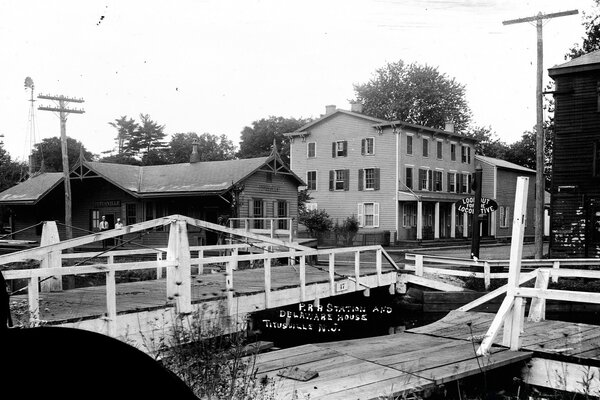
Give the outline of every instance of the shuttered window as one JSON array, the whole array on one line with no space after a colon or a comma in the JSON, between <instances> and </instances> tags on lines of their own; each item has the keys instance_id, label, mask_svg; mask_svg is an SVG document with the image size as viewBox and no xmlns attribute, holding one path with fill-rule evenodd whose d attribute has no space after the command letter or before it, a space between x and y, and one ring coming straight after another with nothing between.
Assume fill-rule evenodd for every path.
<instances>
[{"instance_id":1,"label":"shuttered window","mask_svg":"<svg viewBox=\"0 0 600 400\"><path fill-rule=\"evenodd\" d=\"M374 155L374 138L370 137L371 138L365 138L361 140L361 154L364 155Z\"/></svg>"},{"instance_id":2,"label":"shuttered window","mask_svg":"<svg viewBox=\"0 0 600 400\"><path fill-rule=\"evenodd\" d=\"M335 141L337 142L332 142L332 156L333 158L340 157L346 157L347 155L348 144L347 141Z\"/></svg>"},{"instance_id":3,"label":"shuttered window","mask_svg":"<svg viewBox=\"0 0 600 400\"><path fill-rule=\"evenodd\" d=\"M380 168L367 168L365 169L358 169L358 190L379 190L380 186Z\"/></svg>"},{"instance_id":4,"label":"shuttered window","mask_svg":"<svg viewBox=\"0 0 600 400\"><path fill-rule=\"evenodd\" d=\"M429 155L429 140L425 138L423 138L422 143L422 151L423 157L428 157Z\"/></svg>"},{"instance_id":5,"label":"shuttered window","mask_svg":"<svg viewBox=\"0 0 600 400\"><path fill-rule=\"evenodd\" d=\"M379 203L358 203L358 214L359 226L367 228L374 228L379 227Z\"/></svg>"},{"instance_id":6,"label":"shuttered window","mask_svg":"<svg viewBox=\"0 0 600 400\"><path fill-rule=\"evenodd\" d=\"M443 172L441 171L434 171L434 185L433 187L435 191L442 191L443 185Z\"/></svg>"},{"instance_id":7,"label":"shuttered window","mask_svg":"<svg viewBox=\"0 0 600 400\"><path fill-rule=\"evenodd\" d=\"M450 148L451 161L456 161L456 144L452 144L451 143Z\"/></svg>"},{"instance_id":8,"label":"shuttered window","mask_svg":"<svg viewBox=\"0 0 600 400\"><path fill-rule=\"evenodd\" d=\"M308 158L312 158L316 157L316 142L309 142L307 145L307 156Z\"/></svg>"},{"instance_id":9,"label":"shuttered window","mask_svg":"<svg viewBox=\"0 0 600 400\"><path fill-rule=\"evenodd\" d=\"M349 190L349 170L330 170L329 179L329 191L339 191L343 190L345 191Z\"/></svg>"},{"instance_id":10,"label":"shuttered window","mask_svg":"<svg viewBox=\"0 0 600 400\"><path fill-rule=\"evenodd\" d=\"M405 183L408 189L413 189L413 168L411 167L406 167L405 179Z\"/></svg>"},{"instance_id":11,"label":"shuttered window","mask_svg":"<svg viewBox=\"0 0 600 400\"><path fill-rule=\"evenodd\" d=\"M437 143L437 159L442 159L443 157L443 142L438 140Z\"/></svg>"},{"instance_id":12,"label":"shuttered window","mask_svg":"<svg viewBox=\"0 0 600 400\"><path fill-rule=\"evenodd\" d=\"M407 154L412 155L413 153L413 137L411 136L407 136L406 139L407 140L406 151Z\"/></svg>"},{"instance_id":13,"label":"shuttered window","mask_svg":"<svg viewBox=\"0 0 600 400\"><path fill-rule=\"evenodd\" d=\"M316 191L317 189L317 171L307 171L307 189L309 190Z\"/></svg>"},{"instance_id":14,"label":"shuttered window","mask_svg":"<svg viewBox=\"0 0 600 400\"><path fill-rule=\"evenodd\" d=\"M452 193L456 192L456 174L452 172L449 172L447 175L447 188L448 192Z\"/></svg>"}]
</instances>

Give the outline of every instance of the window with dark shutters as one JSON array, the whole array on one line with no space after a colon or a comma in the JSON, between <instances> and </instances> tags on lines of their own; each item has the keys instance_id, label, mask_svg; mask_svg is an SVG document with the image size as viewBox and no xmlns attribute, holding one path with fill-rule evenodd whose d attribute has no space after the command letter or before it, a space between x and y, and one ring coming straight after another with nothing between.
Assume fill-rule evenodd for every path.
<instances>
[{"instance_id":1,"label":"window with dark shutters","mask_svg":"<svg viewBox=\"0 0 600 400\"><path fill-rule=\"evenodd\" d=\"M407 142L406 151L407 154L412 155L413 153L413 137L411 136L407 136L406 138Z\"/></svg>"},{"instance_id":2,"label":"window with dark shutters","mask_svg":"<svg viewBox=\"0 0 600 400\"><path fill-rule=\"evenodd\" d=\"M340 157L346 157L347 155L348 144L347 141L335 141L337 142L332 142L332 156L333 158Z\"/></svg>"},{"instance_id":3,"label":"window with dark shutters","mask_svg":"<svg viewBox=\"0 0 600 400\"><path fill-rule=\"evenodd\" d=\"M359 179L362 179L361 190L379 190L380 184L379 185L380 175L380 168L368 168L360 171L364 171L361 175L359 172Z\"/></svg>"},{"instance_id":4,"label":"window with dark shutters","mask_svg":"<svg viewBox=\"0 0 600 400\"><path fill-rule=\"evenodd\" d=\"M441 141L437 141L437 159L442 159L443 157L443 142Z\"/></svg>"},{"instance_id":5,"label":"window with dark shutters","mask_svg":"<svg viewBox=\"0 0 600 400\"><path fill-rule=\"evenodd\" d=\"M345 190L345 191L349 190L349 170L334 170L330 171L330 190L335 191Z\"/></svg>"},{"instance_id":6,"label":"window with dark shutters","mask_svg":"<svg viewBox=\"0 0 600 400\"><path fill-rule=\"evenodd\" d=\"M427 175L427 170L421 169L419 169L419 190L427 190L427 182L428 184Z\"/></svg>"},{"instance_id":7,"label":"window with dark shutters","mask_svg":"<svg viewBox=\"0 0 600 400\"><path fill-rule=\"evenodd\" d=\"M423 138L422 143L423 157L428 157L429 149L429 142L427 138Z\"/></svg>"},{"instance_id":8,"label":"window with dark shutters","mask_svg":"<svg viewBox=\"0 0 600 400\"><path fill-rule=\"evenodd\" d=\"M433 187L433 172L432 170L428 170L427 173L428 177L428 181L427 190L429 190L431 191Z\"/></svg>"},{"instance_id":9,"label":"window with dark shutters","mask_svg":"<svg viewBox=\"0 0 600 400\"><path fill-rule=\"evenodd\" d=\"M408 189L413 189L413 168L409 167L406 167L405 179L405 183Z\"/></svg>"}]
</instances>

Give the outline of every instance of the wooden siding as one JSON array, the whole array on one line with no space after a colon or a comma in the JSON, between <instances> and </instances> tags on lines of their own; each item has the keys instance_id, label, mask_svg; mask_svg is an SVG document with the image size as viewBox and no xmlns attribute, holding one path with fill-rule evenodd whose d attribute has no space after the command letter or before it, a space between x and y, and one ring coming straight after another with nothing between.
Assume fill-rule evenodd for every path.
<instances>
[{"instance_id":1,"label":"wooden siding","mask_svg":"<svg viewBox=\"0 0 600 400\"><path fill-rule=\"evenodd\" d=\"M600 79L600 71L581 73L556 77L557 88L561 93L555 95L556 108L554 113L555 131L555 137L553 157L553 186L554 190L561 186L577 186L579 192L589 195L600 195L600 177L592 177L593 154L594 142L600 140L600 114L598 110L598 92L597 86Z\"/></svg>"},{"instance_id":2,"label":"wooden siding","mask_svg":"<svg viewBox=\"0 0 600 400\"><path fill-rule=\"evenodd\" d=\"M512 226L514 206L516 191L516 184L518 176L525 176L529 177L529 187L527 197L527 208L525 236L533 236L535 229L534 225L535 211L535 174L498 168L497 171L497 195L496 200L499 206L510 207L509 224L505 228L500 226L500 212L495 212L496 224L496 237L512 237Z\"/></svg>"},{"instance_id":3,"label":"wooden siding","mask_svg":"<svg viewBox=\"0 0 600 400\"><path fill-rule=\"evenodd\" d=\"M359 203L370 202L379 203L379 228L363 228L362 231L384 230L395 231L396 206L395 201L395 148L396 138L389 129L380 135L372 126L372 121L345 114L338 114L321 123L311 127L311 132L304 142L296 137L291 144L292 170L306 181L306 171L317 171L317 189L309 192L319 209L325 209L334 222L342 223L348 216L357 216ZM365 168L380 168L380 190L358 190L359 170ZM329 171L349 169L349 191L329 191ZM332 157L332 142L347 141L347 157ZM361 155L362 138L374 137L374 155ZM307 158L307 147L309 142L316 142L316 157Z\"/></svg>"}]
</instances>

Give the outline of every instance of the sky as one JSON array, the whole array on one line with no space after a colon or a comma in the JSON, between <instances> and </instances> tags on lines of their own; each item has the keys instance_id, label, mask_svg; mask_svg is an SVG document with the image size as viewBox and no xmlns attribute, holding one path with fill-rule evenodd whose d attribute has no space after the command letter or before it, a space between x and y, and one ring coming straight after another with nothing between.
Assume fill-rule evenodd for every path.
<instances>
[{"instance_id":1,"label":"sky","mask_svg":"<svg viewBox=\"0 0 600 400\"><path fill-rule=\"evenodd\" d=\"M377 69L397 60L429 65L465 85L474 125L490 127L500 139L510 144L535 125L536 49L536 28L530 22L504 26L501 21L576 9L580 14L548 20L544 25L544 83L549 82L547 68L565 62L564 55L574 44L583 42L582 12L593 8L593 0L302 0L127 0L81 1L3 0L0 4L0 136L13 159L25 160L33 141L60 135L59 117L53 112L37 110L37 106L55 105L49 100L37 100L38 93L85 99L72 107L85 109L85 114L70 114L66 125L67 135L81 141L89 151L97 154L115 148L116 130L108 123L124 115L138 120L142 112L164 126L168 135L180 132L225 134L238 146L241 131L254 121L271 116L315 119L325 112L326 104L349 110L349 101L355 97L353 85L370 81ZM34 126L31 122L30 92L23 87L26 76L34 80Z\"/></svg>"}]
</instances>

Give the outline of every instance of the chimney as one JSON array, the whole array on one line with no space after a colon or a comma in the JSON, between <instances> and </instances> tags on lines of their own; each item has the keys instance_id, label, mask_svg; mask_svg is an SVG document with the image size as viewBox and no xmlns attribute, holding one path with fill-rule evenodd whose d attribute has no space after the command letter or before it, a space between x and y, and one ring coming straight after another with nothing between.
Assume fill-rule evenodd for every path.
<instances>
[{"instance_id":1,"label":"chimney","mask_svg":"<svg viewBox=\"0 0 600 400\"><path fill-rule=\"evenodd\" d=\"M326 110L325 115L328 115L336 111L336 106L334 105L326 105Z\"/></svg>"},{"instance_id":2,"label":"chimney","mask_svg":"<svg viewBox=\"0 0 600 400\"><path fill-rule=\"evenodd\" d=\"M454 133L455 129L455 125L453 121L449 120L448 119L445 123L445 128L444 130L451 133Z\"/></svg>"},{"instance_id":3,"label":"chimney","mask_svg":"<svg viewBox=\"0 0 600 400\"><path fill-rule=\"evenodd\" d=\"M192 152L190 156L190 163L196 163L200 161L200 155L198 151L198 140L196 139L194 139L192 143Z\"/></svg>"},{"instance_id":4,"label":"chimney","mask_svg":"<svg viewBox=\"0 0 600 400\"><path fill-rule=\"evenodd\" d=\"M355 101L350 103L351 105L351 111L357 113L362 113L363 107L362 103L358 101Z\"/></svg>"}]
</instances>

